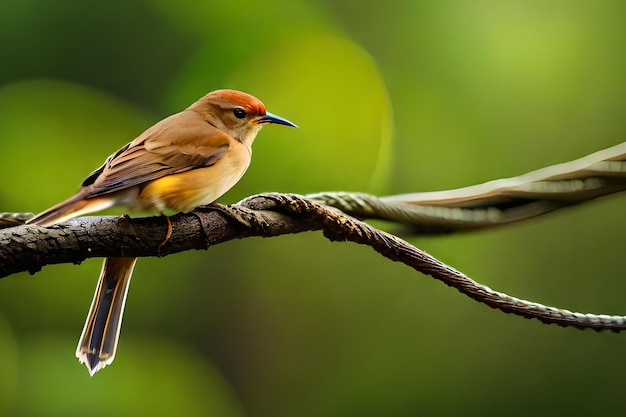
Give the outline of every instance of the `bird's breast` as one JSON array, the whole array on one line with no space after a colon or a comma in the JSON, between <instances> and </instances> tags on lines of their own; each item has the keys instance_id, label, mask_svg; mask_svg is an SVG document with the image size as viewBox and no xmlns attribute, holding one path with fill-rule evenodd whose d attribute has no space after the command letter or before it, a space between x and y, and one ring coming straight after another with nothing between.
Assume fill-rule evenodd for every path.
<instances>
[{"instance_id":1,"label":"bird's breast","mask_svg":"<svg viewBox=\"0 0 626 417\"><path fill-rule=\"evenodd\" d=\"M178 174L169 175L149 182L140 191L139 198L144 207L155 209L162 213L166 208L181 212L188 212L199 206L211 203L220 197L236 184L246 171L251 161L251 149L235 140L224 156L213 165L207 167L194 169Z\"/></svg>"}]
</instances>

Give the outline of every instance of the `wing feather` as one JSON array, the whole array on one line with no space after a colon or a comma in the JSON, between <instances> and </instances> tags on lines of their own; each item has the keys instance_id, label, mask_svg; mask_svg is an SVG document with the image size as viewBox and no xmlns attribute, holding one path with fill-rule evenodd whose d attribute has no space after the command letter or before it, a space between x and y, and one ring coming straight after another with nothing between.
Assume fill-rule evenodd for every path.
<instances>
[{"instance_id":1,"label":"wing feather","mask_svg":"<svg viewBox=\"0 0 626 417\"><path fill-rule=\"evenodd\" d=\"M194 115L185 111L165 119L148 130L107 159L104 165L90 175L83 183L83 187L89 187L89 196L93 197L124 190L169 175L176 174L213 165L221 159L227 151L233 138Z\"/></svg>"}]
</instances>

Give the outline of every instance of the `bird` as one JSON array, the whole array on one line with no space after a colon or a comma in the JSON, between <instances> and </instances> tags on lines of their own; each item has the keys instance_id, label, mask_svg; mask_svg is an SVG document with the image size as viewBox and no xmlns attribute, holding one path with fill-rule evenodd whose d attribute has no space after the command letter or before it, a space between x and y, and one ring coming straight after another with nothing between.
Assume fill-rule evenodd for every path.
<instances>
[{"instance_id":1,"label":"bird","mask_svg":"<svg viewBox=\"0 0 626 417\"><path fill-rule=\"evenodd\" d=\"M266 111L265 105L258 98L240 91L223 89L208 93L185 109L162 120L146 130L129 143L108 157L103 165L88 175L75 195L36 215L26 223L46 227L57 224L78 216L103 210L115 206L133 210L149 210L162 214L167 210L188 212L200 206L212 203L226 192L241 179L251 162L252 145L258 132L266 123L297 127L294 123ZM95 293L76 351L77 359L86 365L91 376L113 362L117 348L126 298L136 258L130 257L109 257L104 260ZM172 232L168 217L168 233Z\"/></svg>"}]
</instances>

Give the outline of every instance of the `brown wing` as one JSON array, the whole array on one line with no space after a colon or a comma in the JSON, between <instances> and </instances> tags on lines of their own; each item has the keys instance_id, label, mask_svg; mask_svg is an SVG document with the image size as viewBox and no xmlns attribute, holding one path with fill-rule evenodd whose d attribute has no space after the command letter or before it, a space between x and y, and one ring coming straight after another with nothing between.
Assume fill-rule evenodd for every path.
<instances>
[{"instance_id":1,"label":"brown wing","mask_svg":"<svg viewBox=\"0 0 626 417\"><path fill-rule=\"evenodd\" d=\"M165 119L149 129L133 141L108 158L104 165L87 177L81 186L89 188L89 195L93 197L126 189L163 177L213 165L223 157L230 145L231 137L204 121L195 114L184 111Z\"/></svg>"}]
</instances>

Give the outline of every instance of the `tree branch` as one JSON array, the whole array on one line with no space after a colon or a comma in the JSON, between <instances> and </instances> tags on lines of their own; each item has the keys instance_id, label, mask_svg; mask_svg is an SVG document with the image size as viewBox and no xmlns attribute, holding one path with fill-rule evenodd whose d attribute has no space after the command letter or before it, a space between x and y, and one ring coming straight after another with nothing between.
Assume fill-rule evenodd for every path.
<instances>
[{"instance_id":1,"label":"tree branch","mask_svg":"<svg viewBox=\"0 0 626 417\"><path fill-rule=\"evenodd\" d=\"M162 256L191 249L205 249L213 245L233 239L255 236L267 237L322 229L325 236L332 241L349 241L369 246L388 259L401 262L420 272L432 276L472 298L491 307L528 318L535 318L543 322L579 328L606 329L617 331L626 329L626 317L576 313L523 300L498 292L478 283L396 236L379 230L338 210L301 196L271 193L251 197L233 206L213 205L199 208L192 212L171 217L173 232L169 240L162 245L168 226L162 217L140 218L84 217L48 228L29 225L6 229L0 232L0 278L19 271L37 272L46 264L74 262L79 263L86 258L109 256Z\"/></svg>"},{"instance_id":2,"label":"tree branch","mask_svg":"<svg viewBox=\"0 0 626 417\"><path fill-rule=\"evenodd\" d=\"M359 218L374 218L392 221L411 227L403 232L419 235L447 233L491 228L526 220L567 207L626 190L626 142L569 162L550 166L515 177L495 180L485 183L451 190L405 194L378 198L367 194L338 192L314 194L307 196L315 200L338 208L346 213Z\"/></svg>"}]
</instances>

